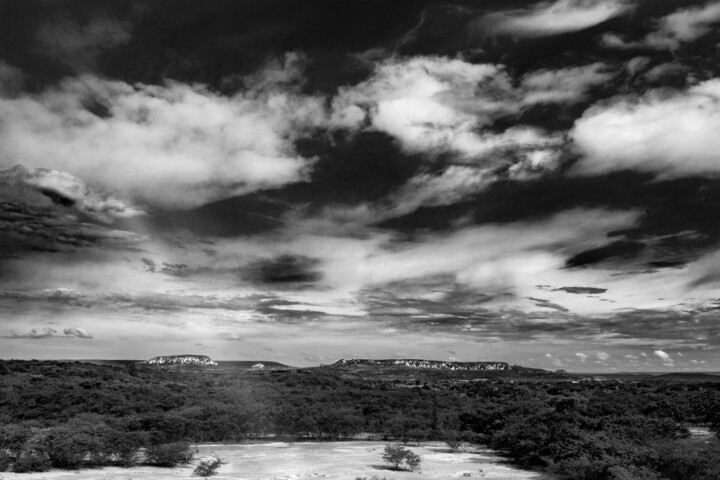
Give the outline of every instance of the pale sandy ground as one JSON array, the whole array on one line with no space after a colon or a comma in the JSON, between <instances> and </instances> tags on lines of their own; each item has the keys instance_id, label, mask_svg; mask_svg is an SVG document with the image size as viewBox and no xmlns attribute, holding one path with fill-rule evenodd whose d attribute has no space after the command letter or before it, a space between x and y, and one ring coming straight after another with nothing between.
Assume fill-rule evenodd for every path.
<instances>
[{"instance_id":1,"label":"pale sandy ground","mask_svg":"<svg viewBox=\"0 0 720 480\"><path fill-rule=\"evenodd\" d=\"M353 480L357 477L371 477L375 475L388 480L469 479L504 480L541 479L540 474L519 470L503 463L502 459L489 450L478 450L472 453L451 453L443 443L426 443L419 447L413 445L407 446L422 458L422 472L401 472L384 469L384 464L381 458L385 442L338 442L304 443L274 443L239 445L200 445L198 454L192 464L172 469L137 467L128 469L108 468L75 472L54 470L49 472L29 474L0 473L0 480L168 480L191 477L194 468L200 460L214 454L226 461L213 478L219 480Z\"/></svg>"}]
</instances>

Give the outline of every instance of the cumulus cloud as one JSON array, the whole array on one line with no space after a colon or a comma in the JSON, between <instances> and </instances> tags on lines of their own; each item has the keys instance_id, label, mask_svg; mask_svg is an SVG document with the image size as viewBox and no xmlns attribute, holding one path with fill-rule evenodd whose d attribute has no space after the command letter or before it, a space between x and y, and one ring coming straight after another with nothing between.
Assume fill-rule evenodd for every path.
<instances>
[{"instance_id":1,"label":"cumulus cloud","mask_svg":"<svg viewBox=\"0 0 720 480\"><path fill-rule=\"evenodd\" d=\"M649 47L676 49L683 43L694 41L710 31L714 23L720 22L720 2L712 2L700 7L681 9L659 20L657 30L646 37L644 43Z\"/></svg>"},{"instance_id":2,"label":"cumulus cloud","mask_svg":"<svg viewBox=\"0 0 720 480\"><path fill-rule=\"evenodd\" d=\"M101 52L128 42L131 37L131 24L106 17L97 17L84 24L65 18L53 20L42 25L36 32L36 39L40 52L78 71L86 71L94 67Z\"/></svg>"},{"instance_id":3,"label":"cumulus cloud","mask_svg":"<svg viewBox=\"0 0 720 480\"><path fill-rule=\"evenodd\" d=\"M553 3L543 2L530 9L494 13L486 16L478 22L478 27L490 35L507 33L520 37L537 37L553 35L583 30L594 26L625 13L632 8L628 2L620 0L606 0L602 1L586 0L558 0Z\"/></svg>"},{"instance_id":4,"label":"cumulus cloud","mask_svg":"<svg viewBox=\"0 0 720 480\"><path fill-rule=\"evenodd\" d=\"M301 157L294 150L294 138L323 119L322 101L279 90L240 93L231 98L222 97L200 86L169 83L163 86L131 85L118 81L110 81L89 75L64 81L60 86L35 95L0 99L0 141L4 145L0 157L0 168L20 164L32 168L46 168L61 171L82 179L94 188L101 188L154 206L169 207L191 207L222 198L303 180L312 161Z\"/></svg>"},{"instance_id":5,"label":"cumulus cloud","mask_svg":"<svg viewBox=\"0 0 720 480\"><path fill-rule=\"evenodd\" d=\"M674 365L674 361L670 355L665 352L661 350L656 350L652 353L661 360L664 365L668 366L672 366Z\"/></svg>"},{"instance_id":6,"label":"cumulus cloud","mask_svg":"<svg viewBox=\"0 0 720 480\"><path fill-rule=\"evenodd\" d=\"M610 360L612 358L611 355L605 352L597 352L596 355L599 360L603 362Z\"/></svg>"},{"instance_id":7,"label":"cumulus cloud","mask_svg":"<svg viewBox=\"0 0 720 480\"><path fill-rule=\"evenodd\" d=\"M61 332L51 327L45 327L43 328L33 328L27 332L23 333L19 333L15 330L11 331L10 335L1 336L0 338L11 339L37 339L60 338L73 338L90 339L94 338L85 329L73 327L66 328Z\"/></svg>"},{"instance_id":8,"label":"cumulus cloud","mask_svg":"<svg viewBox=\"0 0 720 480\"><path fill-rule=\"evenodd\" d=\"M720 128L720 80L715 79L698 84L685 91L669 94L664 91L652 91L639 98L621 98L609 104L593 107L577 120L571 135L585 156L576 166L576 172L583 174L597 174L626 169L653 173L663 177L677 177L693 175L712 175L720 171L720 165L717 161L717 153L720 149L720 138L717 134Z\"/></svg>"},{"instance_id":9,"label":"cumulus cloud","mask_svg":"<svg viewBox=\"0 0 720 480\"><path fill-rule=\"evenodd\" d=\"M585 362L588 358L588 355L587 355L583 353L575 353L575 355L579 358L581 362Z\"/></svg>"},{"instance_id":10,"label":"cumulus cloud","mask_svg":"<svg viewBox=\"0 0 720 480\"><path fill-rule=\"evenodd\" d=\"M92 190L81 180L67 173L41 168L36 169L32 172L21 166L17 166L11 169L0 172L0 184L15 186L25 185L32 187L58 204L72 207L94 219L108 223L117 218L126 218L145 214L142 210L133 207L110 195L103 196Z\"/></svg>"},{"instance_id":11,"label":"cumulus cloud","mask_svg":"<svg viewBox=\"0 0 720 480\"><path fill-rule=\"evenodd\" d=\"M608 81L616 75L603 62L554 70L546 69L530 72L516 81L500 66L487 64L472 64L462 60L438 57L389 58L380 63L371 77L357 85L341 88L333 100L329 123L331 127L356 131L366 129L378 130L395 138L406 151L428 155L432 159L443 154L461 165L452 165L444 171L422 172L394 197L406 210L421 204L445 204L480 190L497 179L496 171L501 167L513 179L528 179L555 169L558 164L560 147L564 141L563 137L529 126L517 125L500 132L489 128L499 117L514 117L532 106L549 103L566 105L584 101L592 88Z\"/></svg>"},{"instance_id":12,"label":"cumulus cloud","mask_svg":"<svg viewBox=\"0 0 720 480\"><path fill-rule=\"evenodd\" d=\"M390 59L379 64L371 78L355 86L342 88L333 100L331 124L339 128L357 129L368 126L392 135L399 140L406 149L415 152L453 152L465 159L481 157L504 148L524 148L541 149L558 143L558 139L534 128L517 126L500 133L489 131L485 129L500 116L516 115L529 106L542 103L575 103L585 99L587 91L594 86L605 83L615 75L602 63L552 70L545 69L527 73L515 87L511 77L499 66L487 64L471 64L458 59L438 57L415 57L408 59Z\"/></svg>"}]
</instances>

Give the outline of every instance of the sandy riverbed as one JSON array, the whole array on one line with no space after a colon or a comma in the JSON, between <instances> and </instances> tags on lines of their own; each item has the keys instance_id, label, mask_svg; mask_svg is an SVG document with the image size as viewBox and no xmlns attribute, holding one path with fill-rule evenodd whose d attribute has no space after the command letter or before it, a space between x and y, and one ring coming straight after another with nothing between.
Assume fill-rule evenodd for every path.
<instances>
[{"instance_id":1,"label":"sandy riverbed","mask_svg":"<svg viewBox=\"0 0 720 480\"><path fill-rule=\"evenodd\" d=\"M353 480L357 477L371 477L375 475L388 480L468 479L508 480L538 479L542 477L536 473L520 470L506 464L490 450L478 450L472 453L451 453L443 443L430 443L407 447L422 457L422 472L401 472L387 470L381 458L385 442L324 442L320 443L274 443L239 445L198 445L199 452L192 464L170 469L139 467L124 469L115 467L80 471L54 471L30 474L0 473L0 480L169 480L192 476L193 469L201 459L215 454L226 462L212 479L224 480Z\"/></svg>"}]
</instances>

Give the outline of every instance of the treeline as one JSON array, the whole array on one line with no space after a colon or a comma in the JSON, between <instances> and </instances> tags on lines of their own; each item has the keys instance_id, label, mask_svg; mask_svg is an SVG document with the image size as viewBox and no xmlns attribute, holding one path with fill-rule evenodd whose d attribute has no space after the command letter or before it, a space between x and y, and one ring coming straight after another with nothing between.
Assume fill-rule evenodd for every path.
<instances>
[{"instance_id":1,"label":"treeline","mask_svg":"<svg viewBox=\"0 0 720 480\"><path fill-rule=\"evenodd\" d=\"M584 480L681 480L720 478L720 450L717 442L689 438L686 425L708 424L716 433L720 428L720 384L650 380L641 382L617 381L575 383L560 379L523 381L498 378L485 381L442 381L427 383L414 379L388 381L320 369L250 372L226 370L114 367L77 363L0 361L0 456L4 455L6 467L24 461L65 468L102 464L130 465L137 461L159 464L154 453L190 443L240 441L271 436L292 440L332 440L356 438L361 434L389 441L414 442L433 440L482 443L504 452L520 466L552 472L561 478Z\"/></svg>"},{"instance_id":2,"label":"treeline","mask_svg":"<svg viewBox=\"0 0 720 480\"><path fill-rule=\"evenodd\" d=\"M716 439L691 439L686 425L708 422L716 434L719 397L718 384L692 384L655 382L639 383L606 382L576 385L568 382L545 388L528 384L490 391L499 395L489 399L488 385L461 388L466 395L486 398L481 409L461 414L461 428L467 437L505 453L522 467L548 471L563 479L582 480L708 480L720 478L720 445Z\"/></svg>"}]
</instances>

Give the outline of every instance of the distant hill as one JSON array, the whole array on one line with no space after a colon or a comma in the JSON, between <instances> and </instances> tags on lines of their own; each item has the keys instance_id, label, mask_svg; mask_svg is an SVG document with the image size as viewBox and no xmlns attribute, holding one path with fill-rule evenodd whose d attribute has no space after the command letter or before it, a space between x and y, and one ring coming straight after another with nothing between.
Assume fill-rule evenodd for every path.
<instances>
[{"instance_id":1,"label":"distant hill","mask_svg":"<svg viewBox=\"0 0 720 480\"><path fill-rule=\"evenodd\" d=\"M98 365L104 365L124 367L130 364L153 365L163 364L188 365L197 365L216 366L221 369L261 370L270 369L268 370L287 369L296 368L275 361L253 360L239 360L227 361L217 360L219 361L210 360L214 364L206 364L202 362L195 363L191 361L181 361L158 363L155 359L177 357L191 357L202 358L200 357L210 358L202 355L178 355L176 356L164 356L142 361L138 360L122 360L100 359L65 360L65 361L87 363Z\"/></svg>"},{"instance_id":2,"label":"distant hill","mask_svg":"<svg viewBox=\"0 0 720 480\"><path fill-rule=\"evenodd\" d=\"M654 378L672 380L701 381L714 382L720 382L720 375L715 374L711 373L691 372L674 372L670 373L658 375Z\"/></svg>"},{"instance_id":3,"label":"distant hill","mask_svg":"<svg viewBox=\"0 0 720 480\"><path fill-rule=\"evenodd\" d=\"M274 361L260 361L255 360L251 361L218 361L219 366L223 368L249 369L254 370L268 370L289 369L293 369L294 367Z\"/></svg>"},{"instance_id":4,"label":"distant hill","mask_svg":"<svg viewBox=\"0 0 720 480\"><path fill-rule=\"evenodd\" d=\"M540 369L532 369L508 364L507 362L459 362L417 359L341 359L329 365L322 365L326 368L333 367L356 366L400 367L416 368L421 369L434 369L456 371L531 371L535 370L540 371Z\"/></svg>"}]
</instances>

